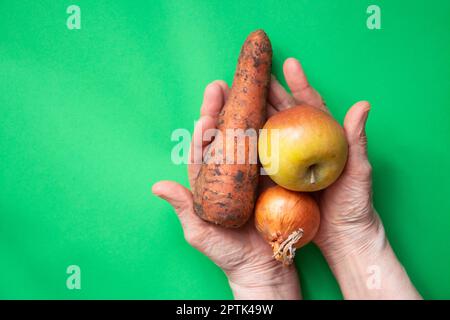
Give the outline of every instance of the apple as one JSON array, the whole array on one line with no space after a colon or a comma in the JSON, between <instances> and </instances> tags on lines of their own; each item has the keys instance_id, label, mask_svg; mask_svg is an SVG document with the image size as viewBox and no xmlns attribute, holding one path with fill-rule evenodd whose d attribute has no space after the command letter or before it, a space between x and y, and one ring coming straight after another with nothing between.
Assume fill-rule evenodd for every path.
<instances>
[{"instance_id":1,"label":"apple","mask_svg":"<svg viewBox=\"0 0 450 320\"><path fill-rule=\"evenodd\" d=\"M324 111L308 105L300 105L282 111L268 119L261 132L258 142L258 152L261 163L267 173L275 183L287 189L295 191L317 191L325 188L332 184L341 175L347 160L348 146L343 129L333 117Z\"/></svg>"}]
</instances>

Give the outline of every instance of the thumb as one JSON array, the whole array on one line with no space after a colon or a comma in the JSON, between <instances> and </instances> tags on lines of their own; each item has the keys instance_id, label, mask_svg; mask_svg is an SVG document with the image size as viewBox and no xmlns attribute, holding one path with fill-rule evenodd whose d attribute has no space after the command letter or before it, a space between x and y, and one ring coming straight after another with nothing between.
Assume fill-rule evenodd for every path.
<instances>
[{"instance_id":1,"label":"thumb","mask_svg":"<svg viewBox=\"0 0 450 320\"><path fill-rule=\"evenodd\" d=\"M175 182L171 181L159 181L152 186L152 192L157 196L167 201L173 207L177 214L182 224L185 225L188 221L193 215L193 204L192 193L188 189L181 185Z\"/></svg>"},{"instance_id":2,"label":"thumb","mask_svg":"<svg viewBox=\"0 0 450 320\"><path fill-rule=\"evenodd\" d=\"M344 128L349 147L349 154L346 169L350 175L366 176L370 176L371 168L367 154L367 138L365 128L366 123L370 109L370 104L366 101L360 101L353 105L347 113L344 120Z\"/></svg>"}]
</instances>

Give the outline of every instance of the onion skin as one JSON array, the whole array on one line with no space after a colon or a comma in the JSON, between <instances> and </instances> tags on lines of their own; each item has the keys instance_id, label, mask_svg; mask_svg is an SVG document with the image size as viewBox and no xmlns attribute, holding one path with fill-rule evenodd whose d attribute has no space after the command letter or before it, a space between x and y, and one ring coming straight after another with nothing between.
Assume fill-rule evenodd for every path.
<instances>
[{"instance_id":1,"label":"onion skin","mask_svg":"<svg viewBox=\"0 0 450 320\"><path fill-rule=\"evenodd\" d=\"M291 264L295 253L295 249L301 248L312 240L317 232L320 224L320 208L311 194L291 191L278 186L267 188L258 198L255 209L255 226L267 242L271 245L274 252L274 257L285 264ZM287 240L289 236L298 231L302 231L301 238L296 242L292 244L293 253L291 257L279 253L280 245Z\"/></svg>"}]
</instances>

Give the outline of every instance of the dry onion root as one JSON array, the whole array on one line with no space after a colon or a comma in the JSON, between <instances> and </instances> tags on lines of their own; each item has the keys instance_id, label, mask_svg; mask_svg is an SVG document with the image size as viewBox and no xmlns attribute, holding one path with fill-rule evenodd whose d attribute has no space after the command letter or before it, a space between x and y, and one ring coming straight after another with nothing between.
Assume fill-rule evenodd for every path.
<instances>
[{"instance_id":1,"label":"dry onion root","mask_svg":"<svg viewBox=\"0 0 450 320\"><path fill-rule=\"evenodd\" d=\"M291 191L278 186L274 186L263 192L257 200L255 212L255 225L257 229L268 243L272 246L273 252L273 257L285 265L289 265L293 263L296 250L310 242L314 237L319 227L320 221L320 213L319 208L315 200L310 194Z\"/></svg>"},{"instance_id":2,"label":"dry onion root","mask_svg":"<svg viewBox=\"0 0 450 320\"><path fill-rule=\"evenodd\" d=\"M273 248L274 253L273 257L278 260L282 262L286 265L288 265L292 263L295 256L295 250L296 252L295 244L300 240L303 235L304 231L300 228L289 235L287 239L280 244L276 242L274 243Z\"/></svg>"}]
</instances>

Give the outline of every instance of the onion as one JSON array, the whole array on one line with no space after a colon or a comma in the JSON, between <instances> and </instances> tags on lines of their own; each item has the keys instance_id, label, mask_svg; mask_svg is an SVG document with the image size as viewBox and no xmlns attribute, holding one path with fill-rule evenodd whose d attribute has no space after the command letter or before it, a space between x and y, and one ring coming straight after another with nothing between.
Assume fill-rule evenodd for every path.
<instances>
[{"instance_id":1,"label":"onion","mask_svg":"<svg viewBox=\"0 0 450 320\"><path fill-rule=\"evenodd\" d=\"M319 208L315 200L310 194L291 191L278 186L267 188L258 198L255 209L255 226L264 238L272 247L274 254L274 258L286 265L290 265L293 261L296 249L300 248L310 242L314 237L319 227L320 221L320 213Z\"/></svg>"}]
</instances>

